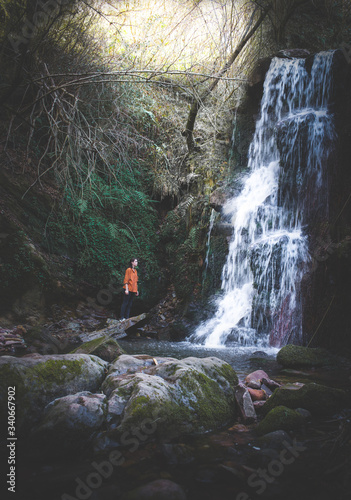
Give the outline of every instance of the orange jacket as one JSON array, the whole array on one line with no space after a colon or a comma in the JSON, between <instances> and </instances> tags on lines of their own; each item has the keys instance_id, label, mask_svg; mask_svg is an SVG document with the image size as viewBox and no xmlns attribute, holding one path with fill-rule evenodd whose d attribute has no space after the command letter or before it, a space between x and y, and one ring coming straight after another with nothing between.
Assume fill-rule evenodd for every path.
<instances>
[{"instance_id":1,"label":"orange jacket","mask_svg":"<svg viewBox=\"0 0 351 500\"><path fill-rule=\"evenodd\" d=\"M137 271L136 269L128 268L125 273L124 282L123 288L125 289L127 284L128 286L128 290L131 292L137 292L137 286L138 278Z\"/></svg>"}]
</instances>

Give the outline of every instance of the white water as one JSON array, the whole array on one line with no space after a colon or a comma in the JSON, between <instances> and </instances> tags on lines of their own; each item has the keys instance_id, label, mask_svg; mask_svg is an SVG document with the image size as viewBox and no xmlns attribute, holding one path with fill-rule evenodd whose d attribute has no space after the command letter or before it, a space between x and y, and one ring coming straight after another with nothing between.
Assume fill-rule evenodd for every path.
<instances>
[{"instance_id":1,"label":"white water","mask_svg":"<svg viewBox=\"0 0 351 500\"><path fill-rule=\"evenodd\" d=\"M222 273L222 296L217 300L215 316L199 326L192 338L196 342L202 342L206 346L218 346L230 341L240 345L263 347L287 343L292 338L298 344L302 339L301 298L299 292L300 282L309 265L308 238L304 231L310 212L316 209L328 211L324 203L327 188L326 165L334 136L332 118L328 113L327 106L331 88L330 74L333 52L316 54L310 73L306 70L306 61L301 59L273 59L265 81L260 115L249 151L248 174L242 181L241 194L229 200L224 209L224 215L231 220L234 229L227 260Z\"/></svg>"}]
</instances>

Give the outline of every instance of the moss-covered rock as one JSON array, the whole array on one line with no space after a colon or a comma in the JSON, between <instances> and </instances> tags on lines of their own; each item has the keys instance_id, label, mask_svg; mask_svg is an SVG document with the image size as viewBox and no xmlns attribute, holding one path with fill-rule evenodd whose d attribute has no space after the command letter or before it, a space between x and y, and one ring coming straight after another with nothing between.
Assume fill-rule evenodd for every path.
<instances>
[{"instance_id":1,"label":"moss-covered rock","mask_svg":"<svg viewBox=\"0 0 351 500\"><path fill-rule=\"evenodd\" d=\"M303 408L309 411L314 415L330 414L347 405L348 401L346 392L342 390L313 383L308 383L297 389L283 386L275 390L263 407L262 411L266 414L275 407L282 405L292 409Z\"/></svg>"},{"instance_id":2,"label":"moss-covered rock","mask_svg":"<svg viewBox=\"0 0 351 500\"><path fill-rule=\"evenodd\" d=\"M42 356L37 354L32 356L18 358L10 356L4 356L0 358L0 398L1 408L6 408L5 400L8 387L15 387L16 399L16 430L25 432L29 428L38 420L45 406L56 398L83 391L90 391L95 392L100 386L104 378L108 364L96 356L81 354L51 355Z\"/></svg>"},{"instance_id":3,"label":"moss-covered rock","mask_svg":"<svg viewBox=\"0 0 351 500\"><path fill-rule=\"evenodd\" d=\"M299 427L303 424L304 420L300 413L296 411L285 406L277 406L268 412L268 413L264 418L257 426L255 430L257 434L262 435L275 431L280 430L291 430Z\"/></svg>"},{"instance_id":4,"label":"moss-covered rock","mask_svg":"<svg viewBox=\"0 0 351 500\"><path fill-rule=\"evenodd\" d=\"M303 367L317 367L330 365L336 363L335 358L326 350L322 348L311 348L289 344L283 347L277 354L277 362L283 366L288 368Z\"/></svg>"},{"instance_id":5,"label":"moss-covered rock","mask_svg":"<svg viewBox=\"0 0 351 500\"><path fill-rule=\"evenodd\" d=\"M107 397L103 394L93 394L87 390L81 392L56 399L47 405L44 411L40 424L36 427L32 433L31 438L37 448L46 453L54 455L59 454L63 451L68 450L71 452L79 451L89 440L93 433L97 431L103 426L106 421L107 415Z\"/></svg>"},{"instance_id":6,"label":"moss-covered rock","mask_svg":"<svg viewBox=\"0 0 351 500\"><path fill-rule=\"evenodd\" d=\"M74 353L91 354L97 356L105 361L112 363L117 357L124 353L123 349L121 348L116 340L107 336L103 336L84 343L71 352Z\"/></svg>"},{"instance_id":7,"label":"moss-covered rock","mask_svg":"<svg viewBox=\"0 0 351 500\"><path fill-rule=\"evenodd\" d=\"M175 436L188 433L200 433L209 431L220 427L231 421L235 417L234 387L238 382L235 372L230 365L216 358L196 358L192 357L181 360L169 358L153 358L149 356L131 356L123 355L110 367L110 372L102 387L105 393L110 395L110 399L117 397L119 409L123 403L123 397L125 405L122 416L120 410L118 417L120 421L119 425L110 428L107 434L112 439L118 439L137 429L145 430L145 439L152 434ZM99 437L106 443L106 434Z\"/></svg>"}]
</instances>

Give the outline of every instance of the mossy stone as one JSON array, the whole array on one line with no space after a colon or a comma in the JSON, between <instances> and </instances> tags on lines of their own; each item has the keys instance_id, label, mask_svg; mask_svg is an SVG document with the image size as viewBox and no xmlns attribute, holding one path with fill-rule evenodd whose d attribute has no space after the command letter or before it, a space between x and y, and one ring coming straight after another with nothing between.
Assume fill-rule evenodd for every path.
<instances>
[{"instance_id":1,"label":"mossy stone","mask_svg":"<svg viewBox=\"0 0 351 500\"><path fill-rule=\"evenodd\" d=\"M262 410L265 414L275 407L283 405L292 409L303 408L311 412L312 415L321 415L330 414L344 407L348 404L347 393L343 390L334 388L314 383L308 383L298 389L293 389L283 386L275 390L272 395L263 406Z\"/></svg>"},{"instance_id":2,"label":"mossy stone","mask_svg":"<svg viewBox=\"0 0 351 500\"><path fill-rule=\"evenodd\" d=\"M5 401L8 387L15 386L16 400L16 432L26 432L40 417L41 413L45 406L56 398L86 390L94 392L99 388L105 376L106 362L97 357L84 354L68 354L64 355L52 355L17 358L12 356L4 356L0 358L0 407L6 408Z\"/></svg>"},{"instance_id":3,"label":"mossy stone","mask_svg":"<svg viewBox=\"0 0 351 500\"><path fill-rule=\"evenodd\" d=\"M335 364L333 357L327 350L320 348L311 348L289 344L288 344L279 351L277 355L277 362L286 368L305 367L317 367Z\"/></svg>"},{"instance_id":4,"label":"mossy stone","mask_svg":"<svg viewBox=\"0 0 351 500\"><path fill-rule=\"evenodd\" d=\"M264 418L257 426L255 430L256 434L262 435L267 434L274 431L281 430L288 431L299 427L303 424L304 418L296 411L285 406L277 406L268 412L268 413Z\"/></svg>"}]
</instances>

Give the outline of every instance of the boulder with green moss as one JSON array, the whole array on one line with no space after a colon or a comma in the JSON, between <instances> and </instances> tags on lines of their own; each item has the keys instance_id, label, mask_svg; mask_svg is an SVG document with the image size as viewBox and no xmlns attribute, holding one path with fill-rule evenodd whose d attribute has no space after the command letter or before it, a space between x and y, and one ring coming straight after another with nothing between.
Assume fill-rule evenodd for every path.
<instances>
[{"instance_id":1,"label":"boulder with green moss","mask_svg":"<svg viewBox=\"0 0 351 500\"><path fill-rule=\"evenodd\" d=\"M292 409L302 408L308 410L313 415L320 415L331 414L340 409L346 407L349 403L347 393L343 390L321 385L314 383L309 383L298 388L294 387L284 386L277 388L266 402L262 409L263 413L267 413L274 408L282 405Z\"/></svg>"},{"instance_id":2,"label":"boulder with green moss","mask_svg":"<svg viewBox=\"0 0 351 500\"><path fill-rule=\"evenodd\" d=\"M331 355L328 351L322 348L311 348L289 344L280 349L277 355L277 362L286 368L305 367L311 367L311 368L331 365L336 363L335 357Z\"/></svg>"},{"instance_id":3,"label":"boulder with green moss","mask_svg":"<svg viewBox=\"0 0 351 500\"><path fill-rule=\"evenodd\" d=\"M91 340L82 344L71 353L91 354L97 356L106 361L111 363L119 356L124 353L123 349L119 346L118 342L114 339L105 335L104 335L96 339Z\"/></svg>"},{"instance_id":4,"label":"boulder with green moss","mask_svg":"<svg viewBox=\"0 0 351 500\"><path fill-rule=\"evenodd\" d=\"M147 356L134 356L122 355L111 367L108 375L102 386L103 391L108 395L111 408L118 408L110 418L107 432L101 433L96 446L101 449L109 446L109 441L114 442L124 436L135 436L138 430L146 438L156 434L171 437L189 433L201 433L219 428L235 419L235 399L234 388L238 381L235 372L229 364L217 358L197 358L191 357L180 360Z\"/></svg>"},{"instance_id":5,"label":"boulder with green moss","mask_svg":"<svg viewBox=\"0 0 351 500\"><path fill-rule=\"evenodd\" d=\"M0 408L6 408L6 400L8 387L14 387L16 398L16 432L25 431L38 421L45 406L56 398L83 391L95 392L101 385L106 373L108 363L93 355L80 354L48 355L43 356L37 354L19 358L11 356L4 356L0 358Z\"/></svg>"},{"instance_id":6,"label":"boulder with green moss","mask_svg":"<svg viewBox=\"0 0 351 500\"><path fill-rule=\"evenodd\" d=\"M286 431L295 429L302 426L304 422L304 419L299 412L285 406L277 406L269 411L262 421L258 424L255 430L257 434L262 435L279 430L284 430Z\"/></svg>"}]
</instances>

